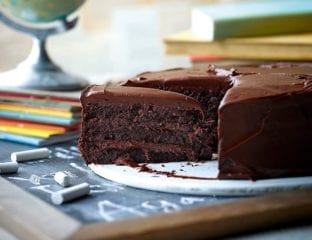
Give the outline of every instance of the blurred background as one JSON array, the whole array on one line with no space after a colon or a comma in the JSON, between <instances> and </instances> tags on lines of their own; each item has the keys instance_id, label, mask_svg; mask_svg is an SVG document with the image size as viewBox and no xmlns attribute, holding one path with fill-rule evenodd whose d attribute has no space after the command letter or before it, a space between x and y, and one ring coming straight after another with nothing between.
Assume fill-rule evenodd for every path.
<instances>
[{"instance_id":1,"label":"blurred background","mask_svg":"<svg viewBox=\"0 0 312 240\"><path fill-rule=\"evenodd\" d=\"M263 0L257 1L265 4L260 11L265 12L266 22L261 19L257 22L252 19L260 8L250 5L242 11L237 11L238 2L253 3L249 0L182 0L88 0L79 10L80 19L78 24L72 31L48 37L48 50L53 60L66 71L85 78L94 83L104 83L109 80L117 80L124 79L145 71L153 71L178 67L189 67L193 64L207 64L211 62L218 62L218 64L245 63L250 63L250 58L254 61L312 61L312 30L308 23L312 18L312 1L304 0L299 5L291 0L267 1ZM256 38L224 39L210 42L189 33L178 35L192 28L192 10L197 7L205 5L211 9L210 3L230 3L236 3L228 7L228 11L219 10L217 14L222 16L220 21L216 21L216 29L230 33L257 33ZM31 37L8 28L0 21L0 72L11 69L27 57L32 45ZM222 21L233 14L240 16L244 23L250 24L243 27L239 24L228 21L225 28ZM201 20L194 25L204 30L210 24ZM274 36L279 30L285 28L290 35ZM265 36L266 31L271 31L275 33L271 36ZM202 54L209 59L203 59L195 54ZM276 22L275 14L283 17ZM299 17L291 18L292 14L299 13ZM305 28L299 35L296 31ZM168 36L172 40L168 43ZM165 46L164 37L167 41ZM165 52L174 53L169 55ZM268 28L266 24L271 24Z\"/></svg>"},{"instance_id":2,"label":"blurred background","mask_svg":"<svg viewBox=\"0 0 312 240\"><path fill-rule=\"evenodd\" d=\"M142 72L174 67L187 67L191 64L188 56L166 56L162 38L191 27L191 10L194 6L215 1L191 0L104 0L88 0L80 10L80 19L77 27L66 33L49 37L48 42L48 50L53 60L60 65L67 71L85 77L93 82L100 83L104 82L108 79L125 78ZM14 67L28 56L32 44L31 37L15 31L0 23L0 71L8 70Z\"/></svg>"}]
</instances>

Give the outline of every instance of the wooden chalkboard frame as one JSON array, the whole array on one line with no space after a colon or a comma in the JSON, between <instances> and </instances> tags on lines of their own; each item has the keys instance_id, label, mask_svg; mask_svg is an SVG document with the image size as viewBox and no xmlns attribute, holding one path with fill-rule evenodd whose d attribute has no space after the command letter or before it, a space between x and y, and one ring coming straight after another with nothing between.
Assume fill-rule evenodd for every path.
<instances>
[{"instance_id":1,"label":"wooden chalkboard frame","mask_svg":"<svg viewBox=\"0 0 312 240\"><path fill-rule=\"evenodd\" d=\"M116 240L123 239L171 239L175 238L180 239L197 239L228 236L254 230L258 230L280 226L302 220L308 220L312 214L312 190L310 189L269 195L262 197L257 197L213 206L199 207L168 214L162 214L146 217L108 223L83 224L61 212L47 203L0 177L0 226L15 236L20 239L31 239L35 240L52 239L68 240L107 239L112 239Z\"/></svg>"}]
</instances>

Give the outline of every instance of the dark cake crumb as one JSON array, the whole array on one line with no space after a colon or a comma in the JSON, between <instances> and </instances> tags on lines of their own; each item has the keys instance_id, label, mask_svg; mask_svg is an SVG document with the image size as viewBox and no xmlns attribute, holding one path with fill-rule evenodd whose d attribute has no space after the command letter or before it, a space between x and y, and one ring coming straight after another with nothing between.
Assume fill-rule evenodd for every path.
<instances>
[{"instance_id":1,"label":"dark cake crumb","mask_svg":"<svg viewBox=\"0 0 312 240\"><path fill-rule=\"evenodd\" d=\"M196 161L204 159L208 159L212 156L211 148L206 141L205 134L209 129L204 120L204 113L201 104L194 99L178 93L164 91L153 89L118 87L93 86L85 92L86 97L83 106L83 119L82 132L79 144L80 148L87 163L109 163L124 164L124 162L129 160L139 162L137 163L152 162L159 163L163 162L184 161ZM98 102L98 96L103 100ZM150 101L154 96L156 101ZM97 94L88 94L93 91Z\"/></svg>"}]
</instances>

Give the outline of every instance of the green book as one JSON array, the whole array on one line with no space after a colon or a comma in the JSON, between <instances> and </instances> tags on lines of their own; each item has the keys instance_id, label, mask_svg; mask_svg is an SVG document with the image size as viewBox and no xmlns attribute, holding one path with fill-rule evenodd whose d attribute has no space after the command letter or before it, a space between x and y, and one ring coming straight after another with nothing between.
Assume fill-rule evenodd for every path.
<instances>
[{"instance_id":1,"label":"green book","mask_svg":"<svg viewBox=\"0 0 312 240\"><path fill-rule=\"evenodd\" d=\"M213 4L195 7L192 11L192 32L197 35L211 41L229 38L262 36L269 35L308 32L312 32L312 0L301 0L297 1L291 0L278 0L270 1L264 0L262 1L255 1L227 3Z\"/></svg>"}]
</instances>

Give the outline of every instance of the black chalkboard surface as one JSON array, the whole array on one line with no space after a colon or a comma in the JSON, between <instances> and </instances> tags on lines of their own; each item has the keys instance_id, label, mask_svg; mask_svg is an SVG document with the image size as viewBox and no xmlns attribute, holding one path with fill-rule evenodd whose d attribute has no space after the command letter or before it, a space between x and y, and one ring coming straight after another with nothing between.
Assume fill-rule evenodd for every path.
<instances>
[{"instance_id":1,"label":"black chalkboard surface","mask_svg":"<svg viewBox=\"0 0 312 240\"><path fill-rule=\"evenodd\" d=\"M180 195L137 189L109 181L94 174L83 161L77 148L77 143L73 141L65 144L61 144L50 147L50 158L20 163L18 174L0 175L0 226L12 232L21 239L123 239L166 239L170 238L185 239L196 239L204 236L218 237L249 230L274 226L271 224L300 220L312 215L312 204L310 200L312 196L312 191L281 194L277 196L254 197L242 199L227 197ZM54 181L53 176L57 171L65 171L71 175L74 183L88 182L92 188L89 196L61 205L53 205L50 194L62 188ZM11 152L26 150L33 148L25 145L0 141L0 162L10 161Z\"/></svg>"},{"instance_id":2,"label":"black chalkboard surface","mask_svg":"<svg viewBox=\"0 0 312 240\"><path fill-rule=\"evenodd\" d=\"M86 165L81 157L75 141L69 143L57 145L49 148L51 152L49 159L37 160L21 163L17 174L3 175L7 180L45 201L53 205L50 198L52 192L62 189L53 179L54 174L59 171L64 171L71 175L74 183L88 182L91 186L91 192L90 196L67 203L56 207L61 211L81 222L88 223L104 221L108 222L136 217L142 217L157 213L168 213L198 206L222 203L236 199L209 196L205 197L171 194L137 189L121 185L102 178L93 173ZM0 142L1 150L1 162L9 161L11 152L24 150L33 148L28 146L7 142Z\"/></svg>"}]
</instances>

